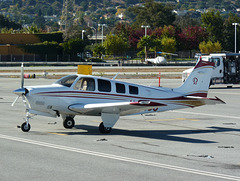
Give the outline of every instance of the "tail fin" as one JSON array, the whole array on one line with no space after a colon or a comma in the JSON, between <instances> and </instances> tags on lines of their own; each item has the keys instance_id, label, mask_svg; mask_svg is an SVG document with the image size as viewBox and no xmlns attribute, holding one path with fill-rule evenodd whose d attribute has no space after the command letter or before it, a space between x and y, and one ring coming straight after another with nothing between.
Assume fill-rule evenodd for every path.
<instances>
[{"instance_id":1,"label":"tail fin","mask_svg":"<svg viewBox=\"0 0 240 181\"><path fill-rule=\"evenodd\" d=\"M213 70L214 63L205 61L202 61L200 56L200 59L198 63L195 66L193 70L189 76L183 84L179 87L174 89L174 91L179 92L185 95L190 96L194 96L207 97L208 90L212 73L212 68Z\"/></svg>"}]
</instances>

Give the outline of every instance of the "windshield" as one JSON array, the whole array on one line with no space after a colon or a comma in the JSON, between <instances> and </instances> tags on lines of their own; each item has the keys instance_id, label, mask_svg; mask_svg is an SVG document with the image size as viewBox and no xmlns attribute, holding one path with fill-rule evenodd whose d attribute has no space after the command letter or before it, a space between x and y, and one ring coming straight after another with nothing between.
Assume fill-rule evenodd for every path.
<instances>
[{"instance_id":1,"label":"windshield","mask_svg":"<svg viewBox=\"0 0 240 181\"><path fill-rule=\"evenodd\" d=\"M78 76L76 75L70 75L66 76L62 78L55 82L57 84L59 84L67 87L71 87L71 86L75 80Z\"/></svg>"}]
</instances>

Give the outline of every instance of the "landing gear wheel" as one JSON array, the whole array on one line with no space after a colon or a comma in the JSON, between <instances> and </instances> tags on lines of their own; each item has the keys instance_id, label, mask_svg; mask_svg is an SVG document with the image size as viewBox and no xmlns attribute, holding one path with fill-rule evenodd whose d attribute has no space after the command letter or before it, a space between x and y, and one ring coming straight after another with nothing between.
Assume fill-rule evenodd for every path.
<instances>
[{"instance_id":1,"label":"landing gear wheel","mask_svg":"<svg viewBox=\"0 0 240 181\"><path fill-rule=\"evenodd\" d=\"M100 133L110 133L112 129L111 127L104 127L104 125L102 121L99 126L99 129Z\"/></svg>"},{"instance_id":2,"label":"landing gear wheel","mask_svg":"<svg viewBox=\"0 0 240 181\"><path fill-rule=\"evenodd\" d=\"M71 129L75 126L75 122L73 118L69 117L67 117L63 122L63 126L67 129Z\"/></svg>"},{"instance_id":3,"label":"landing gear wheel","mask_svg":"<svg viewBox=\"0 0 240 181\"><path fill-rule=\"evenodd\" d=\"M29 123L27 124L25 121L21 126L21 130L24 132L28 132L29 131L31 127Z\"/></svg>"}]
</instances>

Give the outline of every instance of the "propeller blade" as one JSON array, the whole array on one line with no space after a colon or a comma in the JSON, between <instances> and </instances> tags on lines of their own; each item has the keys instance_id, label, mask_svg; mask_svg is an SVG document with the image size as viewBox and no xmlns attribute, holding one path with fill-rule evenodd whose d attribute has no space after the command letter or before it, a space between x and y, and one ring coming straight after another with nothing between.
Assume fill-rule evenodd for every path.
<instances>
[{"instance_id":1,"label":"propeller blade","mask_svg":"<svg viewBox=\"0 0 240 181\"><path fill-rule=\"evenodd\" d=\"M19 88L23 88L24 86L24 66L22 62L21 69L21 87Z\"/></svg>"},{"instance_id":2,"label":"propeller blade","mask_svg":"<svg viewBox=\"0 0 240 181\"><path fill-rule=\"evenodd\" d=\"M17 96L13 103L11 104L12 108L18 100L20 96Z\"/></svg>"}]
</instances>

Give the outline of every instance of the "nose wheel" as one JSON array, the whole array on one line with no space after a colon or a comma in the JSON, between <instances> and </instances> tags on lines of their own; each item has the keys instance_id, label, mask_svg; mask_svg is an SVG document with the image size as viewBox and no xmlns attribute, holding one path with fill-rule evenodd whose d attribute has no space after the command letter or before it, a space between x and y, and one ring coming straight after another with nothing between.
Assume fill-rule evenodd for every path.
<instances>
[{"instance_id":1,"label":"nose wheel","mask_svg":"<svg viewBox=\"0 0 240 181\"><path fill-rule=\"evenodd\" d=\"M21 130L24 132L29 132L30 128L31 130L31 125L29 124L29 120L31 117L31 116L27 111L26 116L25 122L21 125Z\"/></svg>"},{"instance_id":2,"label":"nose wheel","mask_svg":"<svg viewBox=\"0 0 240 181\"><path fill-rule=\"evenodd\" d=\"M24 122L21 126L21 130L24 132L28 132L31 128L30 124L26 122Z\"/></svg>"}]
</instances>

